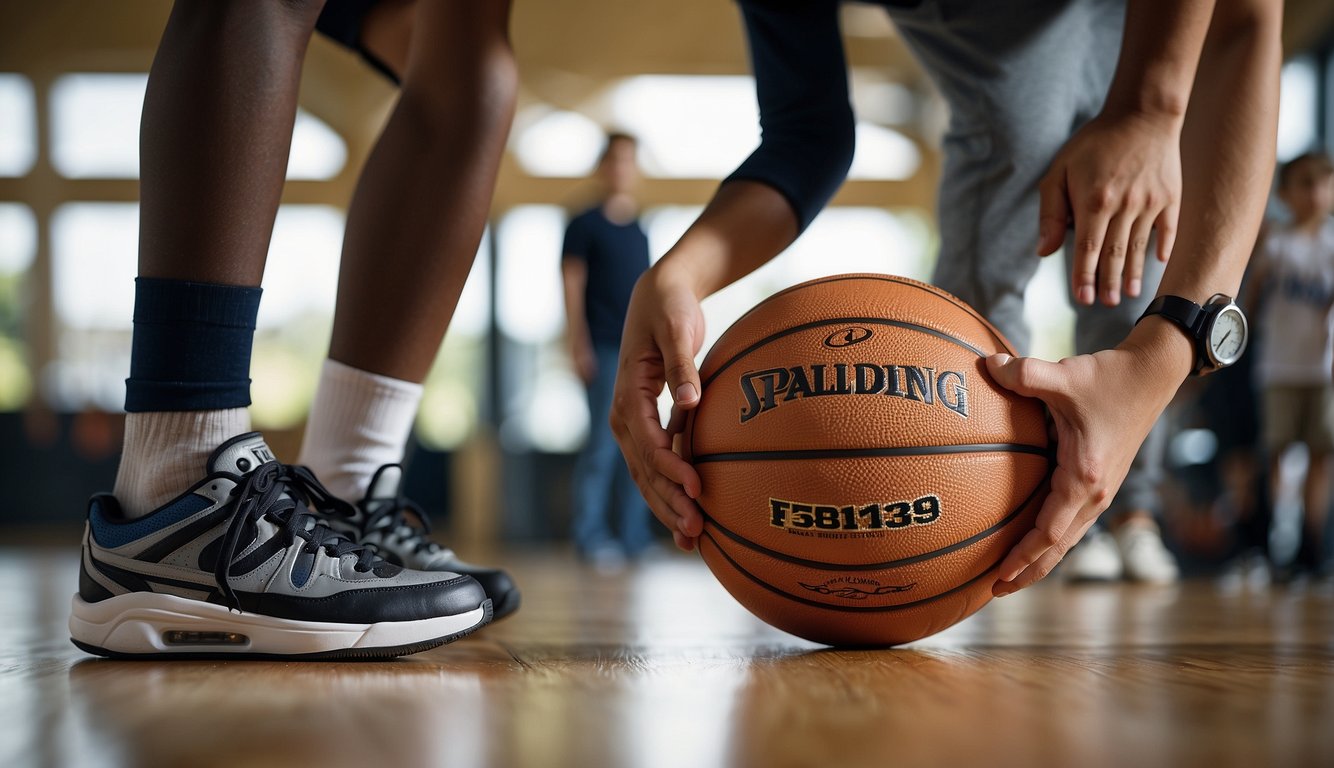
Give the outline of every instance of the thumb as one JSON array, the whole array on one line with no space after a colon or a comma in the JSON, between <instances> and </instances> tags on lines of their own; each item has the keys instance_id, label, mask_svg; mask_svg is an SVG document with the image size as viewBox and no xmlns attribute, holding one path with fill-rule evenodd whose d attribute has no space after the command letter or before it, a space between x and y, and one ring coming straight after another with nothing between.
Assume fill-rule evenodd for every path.
<instances>
[{"instance_id":1,"label":"thumb","mask_svg":"<svg viewBox=\"0 0 1334 768\"><path fill-rule=\"evenodd\" d=\"M1064 382L1060 368L1057 364L1031 357L1013 357L1005 352L989 356L986 361L988 371L995 382L1006 389L1027 397L1034 397L1046 400L1048 396L1059 393L1064 390Z\"/></svg>"},{"instance_id":2,"label":"thumb","mask_svg":"<svg viewBox=\"0 0 1334 768\"><path fill-rule=\"evenodd\" d=\"M1070 215L1063 167L1057 166L1049 171L1040 184L1039 237L1037 256L1048 256L1060 248L1065 240Z\"/></svg>"},{"instance_id":3,"label":"thumb","mask_svg":"<svg viewBox=\"0 0 1334 768\"><path fill-rule=\"evenodd\" d=\"M692 409L698 404L701 394L700 377L694 363L694 352L699 346L694 330L688 326L669 321L659 341L659 345L662 356L666 381L675 407L684 410Z\"/></svg>"}]
</instances>

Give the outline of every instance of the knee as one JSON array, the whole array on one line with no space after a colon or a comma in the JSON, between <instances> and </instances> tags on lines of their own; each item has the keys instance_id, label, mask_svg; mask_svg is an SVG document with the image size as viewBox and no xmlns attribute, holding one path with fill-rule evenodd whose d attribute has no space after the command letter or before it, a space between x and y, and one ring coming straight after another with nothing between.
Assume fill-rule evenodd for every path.
<instances>
[{"instance_id":1,"label":"knee","mask_svg":"<svg viewBox=\"0 0 1334 768\"><path fill-rule=\"evenodd\" d=\"M466 3L418 8L406 72L403 77L402 97L424 116L447 119L455 124L461 117L485 123L510 120L518 90L518 69L508 36L509 0L470 0Z\"/></svg>"},{"instance_id":2,"label":"knee","mask_svg":"<svg viewBox=\"0 0 1334 768\"><path fill-rule=\"evenodd\" d=\"M220 23L228 19L237 20L242 19L257 25L262 29L297 31L308 35L313 32L316 22L325 6L326 0L270 0L260 3L217 2L213 0L176 0L173 6L172 16L193 20L201 24L212 24L218 29L227 29Z\"/></svg>"},{"instance_id":3,"label":"knee","mask_svg":"<svg viewBox=\"0 0 1334 768\"><path fill-rule=\"evenodd\" d=\"M513 115L519 84L517 65L508 44L497 44L480 47L465 59L453 62L458 66L438 68L410 67L402 82L401 103L421 120L435 124L443 121L456 126L460 120L470 121L481 129L508 124Z\"/></svg>"}]
</instances>

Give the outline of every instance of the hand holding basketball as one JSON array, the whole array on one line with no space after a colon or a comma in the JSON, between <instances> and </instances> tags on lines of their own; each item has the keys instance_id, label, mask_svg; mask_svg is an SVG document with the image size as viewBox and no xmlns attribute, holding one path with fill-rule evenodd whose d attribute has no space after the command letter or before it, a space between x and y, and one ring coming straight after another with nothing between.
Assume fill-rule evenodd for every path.
<instances>
[{"instance_id":1,"label":"hand holding basketball","mask_svg":"<svg viewBox=\"0 0 1334 768\"><path fill-rule=\"evenodd\" d=\"M1001 565L993 593L999 597L1029 586L1049 574L1108 506L1125 477L1136 452L1186 376L1193 353L1185 336L1162 321L1151 319L1139 324L1127 339L1115 349L1068 358L1057 363L1000 354L987 358L987 369L998 384L1024 396L1037 397L1046 403L1057 433L1056 467L1052 476L1051 491L1037 517L1034 528L1011 551Z\"/></svg>"},{"instance_id":2,"label":"hand holding basketball","mask_svg":"<svg viewBox=\"0 0 1334 768\"><path fill-rule=\"evenodd\" d=\"M672 531L676 545L686 551L693 550L704 523L694 500L700 493L700 478L691 465L672 450L671 437L661 423L656 400L666 384L671 389L676 409L687 410L697 407L701 391L694 359L703 343L704 322L698 299L685 283L677 282L660 269L649 271L639 280L632 295L622 340L620 363L611 412L611 427L635 481L656 518Z\"/></svg>"}]
</instances>

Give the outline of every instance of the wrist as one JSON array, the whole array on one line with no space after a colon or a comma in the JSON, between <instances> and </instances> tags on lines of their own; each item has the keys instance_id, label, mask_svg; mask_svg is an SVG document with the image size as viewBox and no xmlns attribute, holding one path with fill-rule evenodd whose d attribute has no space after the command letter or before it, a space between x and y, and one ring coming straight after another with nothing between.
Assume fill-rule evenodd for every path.
<instances>
[{"instance_id":1,"label":"wrist","mask_svg":"<svg viewBox=\"0 0 1334 768\"><path fill-rule=\"evenodd\" d=\"M1151 380L1169 383L1173 394L1195 367L1196 355L1195 343L1183 328L1161 315L1150 315L1138 323L1118 348L1132 353L1141 364L1143 374Z\"/></svg>"},{"instance_id":2,"label":"wrist","mask_svg":"<svg viewBox=\"0 0 1334 768\"><path fill-rule=\"evenodd\" d=\"M1185 111L1185 103L1168 98L1139 97L1129 100L1108 101L1098 116L1110 120L1127 120L1142 123L1164 131L1170 131L1179 135L1184 125Z\"/></svg>"},{"instance_id":3,"label":"wrist","mask_svg":"<svg viewBox=\"0 0 1334 768\"><path fill-rule=\"evenodd\" d=\"M701 300L721 287L712 284L716 281L711 277L710 261L717 263L721 256L715 253L706 253L707 249L695 248L683 248L678 244L649 269L649 274L653 284L657 289L666 291L685 290L691 293L696 299Z\"/></svg>"}]
</instances>

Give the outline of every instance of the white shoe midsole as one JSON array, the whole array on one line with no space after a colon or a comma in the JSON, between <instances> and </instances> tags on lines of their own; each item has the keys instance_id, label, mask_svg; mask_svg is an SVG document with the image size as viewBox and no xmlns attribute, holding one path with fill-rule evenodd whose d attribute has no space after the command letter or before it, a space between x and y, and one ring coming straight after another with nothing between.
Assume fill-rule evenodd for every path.
<instances>
[{"instance_id":1,"label":"white shoe midsole","mask_svg":"<svg viewBox=\"0 0 1334 768\"><path fill-rule=\"evenodd\" d=\"M300 621L233 611L216 604L165 594L137 592L112 597L96 603L87 603L77 594L73 597L69 628L72 638L83 643L117 653L138 654L198 653L307 654L339 650L395 647L419 643L461 633L477 626L485 619L485 606L464 613L410 621L362 624ZM243 641L208 643L169 644L165 638L168 632L231 634L245 636Z\"/></svg>"}]
</instances>

